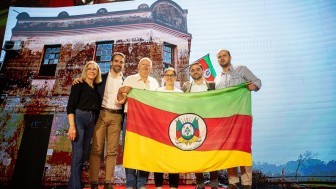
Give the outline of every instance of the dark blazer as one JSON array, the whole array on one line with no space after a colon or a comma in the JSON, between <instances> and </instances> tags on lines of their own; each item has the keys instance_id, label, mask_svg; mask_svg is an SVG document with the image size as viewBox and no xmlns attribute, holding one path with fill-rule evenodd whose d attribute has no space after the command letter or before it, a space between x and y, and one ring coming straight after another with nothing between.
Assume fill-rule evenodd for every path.
<instances>
[{"instance_id":1,"label":"dark blazer","mask_svg":"<svg viewBox=\"0 0 336 189\"><path fill-rule=\"evenodd\" d=\"M101 99L102 100L104 95L105 87L107 79L109 72L105 73L102 73L101 78L102 76L102 82L98 84L97 89Z\"/></svg>"},{"instance_id":2,"label":"dark blazer","mask_svg":"<svg viewBox=\"0 0 336 189\"><path fill-rule=\"evenodd\" d=\"M105 72L107 73L103 73L101 74L102 80L102 82L98 84L97 89L98 92L100 96L101 103L102 103L103 98L106 85L106 83L109 72ZM125 79L123 76L122 78L123 82ZM122 107L122 111L124 108L124 104ZM100 109L101 107L101 106L100 104ZM122 112L124 112L123 110ZM123 115L124 117L124 114ZM98 119L98 116L97 117Z\"/></svg>"},{"instance_id":3,"label":"dark blazer","mask_svg":"<svg viewBox=\"0 0 336 189\"><path fill-rule=\"evenodd\" d=\"M182 89L182 91L185 92L189 92L191 91L192 83L193 82L187 81L183 84ZM215 90L215 82L206 81L206 84L208 88L208 92L210 90Z\"/></svg>"}]
</instances>

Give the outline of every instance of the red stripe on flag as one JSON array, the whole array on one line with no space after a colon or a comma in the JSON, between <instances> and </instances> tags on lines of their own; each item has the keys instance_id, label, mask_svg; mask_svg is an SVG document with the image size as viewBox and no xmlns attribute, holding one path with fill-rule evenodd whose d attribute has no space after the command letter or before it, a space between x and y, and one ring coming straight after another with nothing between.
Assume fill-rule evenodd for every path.
<instances>
[{"instance_id":1,"label":"red stripe on flag","mask_svg":"<svg viewBox=\"0 0 336 189\"><path fill-rule=\"evenodd\" d=\"M202 66L204 71L208 69L209 69L209 67L205 60L203 58L198 61ZM214 81L214 79L215 79L213 75L212 74L207 78L205 79L208 81Z\"/></svg>"},{"instance_id":2,"label":"red stripe on flag","mask_svg":"<svg viewBox=\"0 0 336 189\"><path fill-rule=\"evenodd\" d=\"M216 150L238 150L250 153L251 151L252 117L247 115L233 115L233 116L221 118L203 118L207 126L207 135L203 144L195 150L201 151ZM162 110L160 110L142 103L129 97L128 102L129 109L127 115L127 131L136 133L143 136L150 138L156 141L170 146L174 146L169 137L169 125L179 114L169 112Z\"/></svg>"}]
</instances>

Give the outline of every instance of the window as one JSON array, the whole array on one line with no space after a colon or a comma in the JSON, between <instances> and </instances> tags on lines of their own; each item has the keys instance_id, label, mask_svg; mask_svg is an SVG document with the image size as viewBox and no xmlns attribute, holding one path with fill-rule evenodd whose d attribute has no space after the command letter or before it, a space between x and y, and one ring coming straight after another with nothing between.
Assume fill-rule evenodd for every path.
<instances>
[{"instance_id":1,"label":"window","mask_svg":"<svg viewBox=\"0 0 336 189\"><path fill-rule=\"evenodd\" d=\"M45 50L44 59L43 64L57 64L59 59L60 49L60 47L46 47Z\"/></svg>"},{"instance_id":2,"label":"window","mask_svg":"<svg viewBox=\"0 0 336 189\"><path fill-rule=\"evenodd\" d=\"M60 52L61 48L61 45L47 45L49 46L45 46L44 53L43 57L42 62L39 73L39 76L53 76L55 75L56 67L59 61Z\"/></svg>"},{"instance_id":3,"label":"window","mask_svg":"<svg viewBox=\"0 0 336 189\"><path fill-rule=\"evenodd\" d=\"M96 50L95 59L96 61L100 67L102 72L108 72L110 68L110 62L112 57L113 43L114 42L100 42L96 44Z\"/></svg>"},{"instance_id":4,"label":"window","mask_svg":"<svg viewBox=\"0 0 336 189\"><path fill-rule=\"evenodd\" d=\"M167 44L169 43L164 43L163 50L163 71L168 68L171 67L173 67L174 61L174 50L176 46L175 45Z\"/></svg>"}]
</instances>

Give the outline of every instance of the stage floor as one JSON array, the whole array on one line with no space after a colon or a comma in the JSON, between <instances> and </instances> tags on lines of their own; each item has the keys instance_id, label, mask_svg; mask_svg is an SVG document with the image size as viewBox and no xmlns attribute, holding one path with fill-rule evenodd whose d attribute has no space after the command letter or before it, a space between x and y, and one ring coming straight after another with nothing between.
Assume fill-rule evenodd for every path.
<instances>
[{"instance_id":1,"label":"stage floor","mask_svg":"<svg viewBox=\"0 0 336 189\"><path fill-rule=\"evenodd\" d=\"M195 185L180 185L179 184L178 189L195 189ZM127 188L123 185L124 186L113 186L114 189L123 189ZM153 185L146 185L147 189L155 189L155 186ZM163 187L161 188L165 189L169 189L169 185L163 185ZM101 185L97 188L102 189L105 187L102 185ZM204 188L206 189L211 189L210 185L209 187ZM90 187L86 188L83 189L90 189ZM226 189L225 187L221 189Z\"/></svg>"}]
</instances>

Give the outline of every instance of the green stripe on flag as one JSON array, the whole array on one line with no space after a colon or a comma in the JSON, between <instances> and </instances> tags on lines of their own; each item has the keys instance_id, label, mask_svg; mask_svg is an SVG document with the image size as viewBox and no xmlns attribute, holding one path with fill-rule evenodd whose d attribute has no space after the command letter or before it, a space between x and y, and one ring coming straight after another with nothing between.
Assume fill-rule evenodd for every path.
<instances>
[{"instance_id":1,"label":"green stripe on flag","mask_svg":"<svg viewBox=\"0 0 336 189\"><path fill-rule=\"evenodd\" d=\"M213 67L212 63L210 59L209 54L207 54L204 58L204 59L208 66L213 77L215 78L216 76L216 72L214 68Z\"/></svg>"},{"instance_id":2,"label":"green stripe on flag","mask_svg":"<svg viewBox=\"0 0 336 189\"><path fill-rule=\"evenodd\" d=\"M210 118L227 117L238 114L245 115L251 115L251 93L246 87L246 83L223 89L204 92L188 93L176 93L151 91L135 89L132 89L128 95L128 98L132 98L143 103L156 108L162 110L178 114L190 113L194 113L204 118Z\"/></svg>"}]
</instances>

